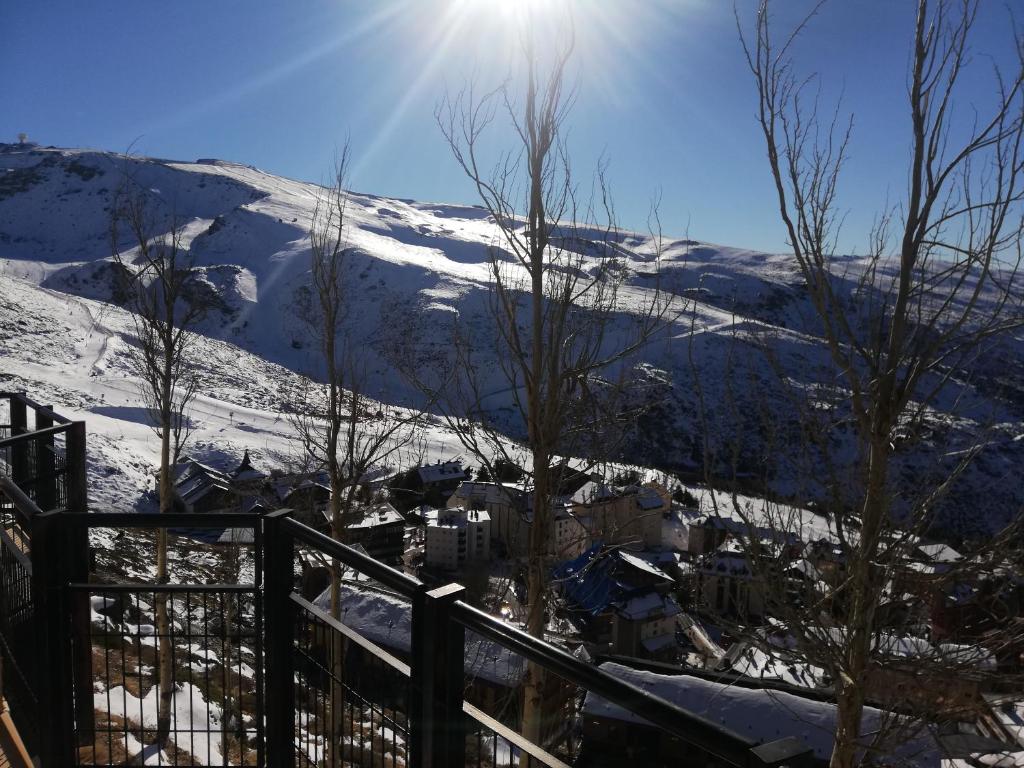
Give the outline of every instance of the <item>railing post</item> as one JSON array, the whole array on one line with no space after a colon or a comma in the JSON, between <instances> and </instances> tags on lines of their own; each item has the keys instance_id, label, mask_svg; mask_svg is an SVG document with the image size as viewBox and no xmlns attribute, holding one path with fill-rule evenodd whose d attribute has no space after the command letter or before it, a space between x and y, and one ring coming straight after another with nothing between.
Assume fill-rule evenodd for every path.
<instances>
[{"instance_id":1,"label":"railing post","mask_svg":"<svg viewBox=\"0 0 1024 768\"><path fill-rule=\"evenodd\" d=\"M53 435L48 435L35 441L36 466L33 473L35 477L36 503L44 511L58 508L57 499L57 475L56 458L54 452L55 441ZM53 420L49 415L40 411L35 411L35 430L51 428L54 424Z\"/></svg>"},{"instance_id":2,"label":"railing post","mask_svg":"<svg viewBox=\"0 0 1024 768\"><path fill-rule=\"evenodd\" d=\"M88 507L87 498L86 434L85 421L78 421L70 424L66 436L66 493L65 506L69 511L78 512L86 512Z\"/></svg>"},{"instance_id":3,"label":"railing post","mask_svg":"<svg viewBox=\"0 0 1024 768\"><path fill-rule=\"evenodd\" d=\"M433 666L430 661L434 643L433 638L426 632L424 615L427 587L421 584L414 595L412 603L412 626L410 675L411 699L408 703L408 730L407 761L410 768L433 768L432 758L434 723L431 705L433 697Z\"/></svg>"},{"instance_id":4,"label":"railing post","mask_svg":"<svg viewBox=\"0 0 1024 768\"><path fill-rule=\"evenodd\" d=\"M457 584L451 584L432 590L421 589L414 597L412 623L412 678L413 700L410 704L410 751L412 768L436 768L465 765L465 720L463 709L465 647L463 627L451 618L451 605L465 594L465 588Z\"/></svg>"},{"instance_id":5,"label":"railing post","mask_svg":"<svg viewBox=\"0 0 1024 768\"><path fill-rule=\"evenodd\" d=\"M38 648L34 678L39 710L36 714L37 722L49 725L42 730L39 748L42 768L64 768L75 758L72 680L70 673L69 623L64 608L63 594L67 581L65 568L67 552L64 521L60 512L53 511L36 514L31 521L31 555L33 574L33 590Z\"/></svg>"},{"instance_id":6,"label":"railing post","mask_svg":"<svg viewBox=\"0 0 1024 768\"><path fill-rule=\"evenodd\" d=\"M268 662L264 678L265 732L266 766L289 766L295 764L295 720L294 653L295 611L291 596L294 586L294 539L283 523L290 515L290 510L279 510L263 516L263 553L265 658Z\"/></svg>"},{"instance_id":7,"label":"railing post","mask_svg":"<svg viewBox=\"0 0 1024 768\"><path fill-rule=\"evenodd\" d=\"M65 606L70 626L70 662L71 681L75 695L74 722L78 745L89 745L95 742L95 714L93 696L93 652L91 640L91 617L90 594L85 591L67 592ZM87 525L72 518L65 518L60 522L64 552L64 582L88 583L90 574L90 551Z\"/></svg>"},{"instance_id":8,"label":"railing post","mask_svg":"<svg viewBox=\"0 0 1024 768\"><path fill-rule=\"evenodd\" d=\"M12 438L27 432L27 409L24 400L15 393L10 400L10 433ZM11 465L11 480L18 485L22 485L28 475L28 449L26 444L12 446Z\"/></svg>"}]
</instances>

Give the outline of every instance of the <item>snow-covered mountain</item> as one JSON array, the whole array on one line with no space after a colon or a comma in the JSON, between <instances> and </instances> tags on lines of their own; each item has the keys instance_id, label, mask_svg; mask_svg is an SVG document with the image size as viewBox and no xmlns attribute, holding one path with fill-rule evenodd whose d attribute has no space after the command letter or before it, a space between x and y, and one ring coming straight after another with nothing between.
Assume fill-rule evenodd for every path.
<instances>
[{"instance_id":1,"label":"snow-covered mountain","mask_svg":"<svg viewBox=\"0 0 1024 768\"><path fill-rule=\"evenodd\" d=\"M204 324L204 389L196 411L198 453L232 455L248 447L280 462L292 451L281 406L290 382L317 370L306 332L293 311L296 292L308 283L308 227L318 187L216 159L185 162L119 156L104 152L0 144L0 388L26 388L90 419L94 495L106 504L124 506L115 482L101 482L102 473L143 484L154 446L123 358L128 317L110 303L110 206L126 171L184 225L191 251L220 300ZM796 271L788 258L685 240L663 243L660 288L678 296L683 311L629 364L636 395L652 404L623 449L633 461L682 470L696 468L701 446L700 396L706 402L713 442L740 445L743 472L756 484L763 475L775 493L791 496L820 493L820 486L788 412L785 382L827 404L831 371ZM494 364L493 325L488 309L487 247L495 242L495 228L484 210L474 206L430 204L352 193L348 209L349 239L356 252L348 278L352 333L362 347L372 351L369 391L383 402L412 403L420 396L393 367L394 350L401 346L410 365L426 365L449 349L454 317L472 330L475 356L489 394L487 406L500 413L510 403L506 385ZM949 503L950 518L966 529L1011 515L1024 500L1021 468L1024 457L1024 344L1017 339L987 358L935 403L932 433L914 437L901 470L905 479L916 483L977 437L982 424L992 442ZM609 343L630 325L631 311L655 290L652 238L627 231L616 244L629 275ZM461 453L454 439L439 428L426 437L427 456ZM833 453L849 456L853 448L849 429L835 428L830 438Z\"/></svg>"}]
</instances>

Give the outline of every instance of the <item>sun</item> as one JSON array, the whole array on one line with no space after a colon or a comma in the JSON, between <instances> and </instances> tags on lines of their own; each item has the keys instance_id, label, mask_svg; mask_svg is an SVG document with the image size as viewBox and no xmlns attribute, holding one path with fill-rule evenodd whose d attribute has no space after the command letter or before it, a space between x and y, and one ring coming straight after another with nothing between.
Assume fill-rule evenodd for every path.
<instances>
[{"instance_id":1,"label":"sun","mask_svg":"<svg viewBox=\"0 0 1024 768\"><path fill-rule=\"evenodd\" d=\"M509 32L518 34L531 24L540 21L545 17L568 12L571 0L457 0L457 4L461 7L461 11L475 17L479 20L501 25Z\"/></svg>"},{"instance_id":2,"label":"sun","mask_svg":"<svg viewBox=\"0 0 1024 768\"><path fill-rule=\"evenodd\" d=\"M568 7L568 0L475 0L478 4L491 5L500 17L512 21L525 22L543 15L555 13L564 13Z\"/></svg>"}]
</instances>

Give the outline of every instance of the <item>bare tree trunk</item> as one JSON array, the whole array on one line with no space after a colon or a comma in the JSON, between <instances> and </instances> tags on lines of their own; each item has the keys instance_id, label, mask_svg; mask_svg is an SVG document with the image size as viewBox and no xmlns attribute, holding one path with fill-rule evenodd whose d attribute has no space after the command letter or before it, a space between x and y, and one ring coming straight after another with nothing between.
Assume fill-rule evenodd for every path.
<instances>
[{"instance_id":1,"label":"bare tree trunk","mask_svg":"<svg viewBox=\"0 0 1024 768\"><path fill-rule=\"evenodd\" d=\"M313 467L326 470L330 491L328 514L332 539L345 544L350 537L347 529L358 511L354 504L359 478L377 462L384 461L407 442L406 428L413 430L418 422L418 415L378 403L376 417L365 418L361 394L365 373L361 351L351 337L347 321L350 310L345 284L353 255L348 246L346 220L348 193L345 188L348 151L347 145L335 162L331 184L321 189L310 224L310 286L297 292L296 314L316 339L323 366L324 382L319 396L303 391L292 424ZM343 761L342 741L345 705L344 663L346 647L341 633L332 632L326 648L330 676L325 728L328 734L325 763L334 768ZM329 562L329 611L332 618L340 620L342 614L341 597L342 564L333 557Z\"/></svg>"},{"instance_id":2,"label":"bare tree trunk","mask_svg":"<svg viewBox=\"0 0 1024 768\"><path fill-rule=\"evenodd\" d=\"M887 439L874 438L867 449L868 476L865 482L865 493L861 516L862 524L860 541L850 562L849 607L846 620L847 637L845 654L836 687L837 707L837 726L835 743L830 763L830 768L851 768L859 763L858 752L864 747L861 735L861 724L865 702L865 684L876 626L875 615L878 603L878 567L876 563L882 530L889 517L887 481L890 451ZM886 423L881 432L887 435L890 427Z\"/></svg>"},{"instance_id":3,"label":"bare tree trunk","mask_svg":"<svg viewBox=\"0 0 1024 768\"><path fill-rule=\"evenodd\" d=\"M342 740L344 728L344 689L343 682L345 649L342 634L332 630L329 650L331 675L329 717L330 721L329 725L331 737L327 754L329 768L337 768L341 765L343 749ZM342 510L342 490L337 458L336 439L335 446L331 453L334 461L329 461L330 471L331 497L330 503L332 537L338 541L344 541L344 530ZM332 558L330 572L330 615L337 620L341 617L341 562Z\"/></svg>"},{"instance_id":4,"label":"bare tree trunk","mask_svg":"<svg viewBox=\"0 0 1024 768\"><path fill-rule=\"evenodd\" d=\"M546 510L550 510L551 503L547 485L548 466L546 461L534 461L534 514L529 531L527 577L526 632L535 637L544 638L545 622L545 610L549 585L547 561L549 541ZM529 661L523 683L522 736L539 745L542 733L545 672L544 667ZM529 763L529 757L524 755L524 767Z\"/></svg>"},{"instance_id":5,"label":"bare tree trunk","mask_svg":"<svg viewBox=\"0 0 1024 768\"><path fill-rule=\"evenodd\" d=\"M173 686L173 651L169 613L169 594L157 592L154 596L156 627L158 642L158 676L159 696L157 718L156 743L161 750L166 746L170 733ZM170 513L173 506L173 494L171 484L172 420L169 406L161 410L160 513ZM156 584L160 586L169 583L168 554L168 534L165 526L157 529L156 544ZM164 403L171 403L171 381L168 375L163 382ZM165 354L166 371L171 369L170 354Z\"/></svg>"},{"instance_id":6,"label":"bare tree trunk","mask_svg":"<svg viewBox=\"0 0 1024 768\"><path fill-rule=\"evenodd\" d=\"M159 644L157 649L158 659L157 685L160 691L160 697L157 710L157 745L163 750L171 731L171 696L173 689L171 681L174 671L171 662L171 626L167 603L168 599L167 592L154 594L154 600L156 612L157 636ZM170 429L164 429L160 442L160 513L171 512L171 475L170 468L171 440ZM157 528L157 587L167 584L170 579L167 566L167 527Z\"/></svg>"}]
</instances>

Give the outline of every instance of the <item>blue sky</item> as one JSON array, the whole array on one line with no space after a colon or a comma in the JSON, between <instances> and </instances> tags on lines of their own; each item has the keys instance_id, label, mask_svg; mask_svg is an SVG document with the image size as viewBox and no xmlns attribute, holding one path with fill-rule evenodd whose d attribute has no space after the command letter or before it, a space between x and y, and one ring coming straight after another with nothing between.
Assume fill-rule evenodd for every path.
<instances>
[{"instance_id":1,"label":"blue sky","mask_svg":"<svg viewBox=\"0 0 1024 768\"><path fill-rule=\"evenodd\" d=\"M0 140L13 140L20 130L42 144L123 150L176 159L217 157L251 164L274 173L313 181L323 178L336 148L350 136L355 164L350 186L360 191L429 201L476 202L473 191L449 154L432 115L439 98L474 74L482 85L499 82L514 60L516 0L318 0L262 2L55 2L6 4L0 50ZM753 84L739 48L731 0L548 0L573 3L578 43L574 65L580 93L568 123L573 162L581 179L606 156L621 225L644 229L651 198L660 193L663 231L718 243L776 251L785 247L755 114ZM814 20L797 51L801 67L821 73L825 95L843 93L843 105L855 114L855 134L841 202L848 215L842 245L851 252L862 248L868 227L881 206L899 199L905 187L909 127L905 91L914 4L908 0L831 0ZM1005 57L1013 45L1005 4L984 0L973 48L977 55L960 108L985 104L990 63L984 53ZM778 29L784 29L811 5L804 0L782 0L776 11ZM752 22L753 0L738 0L740 17ZM492 137L495 149L507 144L509 136L499 128ZM534 17L545 19L544 0L528 0L539 6Z\"/></svg>"}]
</instances>

